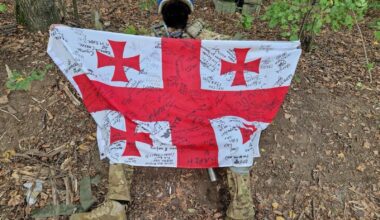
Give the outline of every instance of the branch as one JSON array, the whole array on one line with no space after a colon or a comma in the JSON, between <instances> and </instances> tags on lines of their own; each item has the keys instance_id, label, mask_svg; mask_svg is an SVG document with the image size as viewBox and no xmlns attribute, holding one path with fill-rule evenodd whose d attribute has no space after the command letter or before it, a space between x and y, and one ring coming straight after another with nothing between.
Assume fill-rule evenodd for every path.
<instances>
[{"instance_id":1,"label":"branch","mask_svg":"<svg viewBox=\"0 0 380 220\"><path fill-rule=\"evenodd\" d=\"M361 29L358 23L356 15L354 11L352 11L353 16L355 21L356 26L358 29L359 33L361 37L363 49L364 50L365 58L367 66L371 65L370 64L367 53L367 51L365 43L364 37L362 33ZM370 83L372 83L372 76L371 69L367 68L369 75L370 79Z\"/></svg>"},{"instance_id":2,"label":"branch","mask_svg":"<svg viewBox=\"0 0 380 220\"><path fill-rule=\"evenodd\" d=\"M307 14L304 17L302 22L300 31L298 37L301 41L301 37L304 31L304 28L306 21L309 17L311 13L314 8L315 5L317 1L315 0L313 0L312 4L311 2L311 7Z\"/></svg>"}]
</instances>

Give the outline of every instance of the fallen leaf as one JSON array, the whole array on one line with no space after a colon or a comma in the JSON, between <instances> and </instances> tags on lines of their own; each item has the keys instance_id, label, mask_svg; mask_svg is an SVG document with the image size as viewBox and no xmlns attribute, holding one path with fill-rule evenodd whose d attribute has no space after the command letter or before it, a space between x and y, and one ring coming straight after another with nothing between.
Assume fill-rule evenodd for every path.
<instances>
[{"instance_id":1,"label":"fallen leaf","mask_svg":"<svg viewBox=\"0 0 380 220\"><path fill-rule=\"evenodd\" d=\"M288 217L291 219L295 219L297 215L295 213L293 210L290 210L288 213Z\"/></svg>"},{"instance_id":2,"label":"fallen leaf","mask_svg":"<svg viewBox=\"0 0 380 220\"><path fill-rule=\"evenodd\" d=\"M13 196L8 202L8 206L16 206L22 203L23 203L23 197L20 195L15 195L17 196Z\"/></svg>"},{"instance_id":3,"label":"fallen leaf","mask_svg":"<svg viewBox=\"0 0 380 220\"><path fill-rule=\"evenodd\" d=\"M8 150L4 152L3 152L1 156L0 161L4 163L10 163L12 158L16 153L16 151L14 150Z\"/></svg>"},{"instance_id":4,"label":"fallen leaf","mask_svg":"<svg viewBox=\"0 0 380 220\"><path fill-rule=\"evenodd\" d=\"M280 206L279 205L277 202L273 202L272 204L272 208L275 209L276 209Z\"/></svg>"},{"instance_id":5,"label":"fallen leaf","mask_svg":"<svg viewBox=\"0 0 380 220\"><path fill-rule=\"evenodd\" d=\"M366 168L364 164L361 164L355 169L361 172L363 172Z\"/></svg>"},{"instance_id":6,"label":"fallen leaf","mask_svg":"<svg viewBox=\"0 0 380 220\"><path fill-rule=\"evenodd\" d=\"M276 216L276 220L285 220L285 218L281 216Z\"/></svg>"},{"instance_id":7,"label":"fallen leaf","mask_svg":"<svg viewBox=\"0 0 380 220\"><path fill-rule=\"evenodd\" d=\"M294 140L294 136L292 135L288 135L288 137L290 140Z\"/></svg>"},{"instance_id":8,"label":"fallen leaf","mask_svg":"<svg viewBox=\"0 0 380 220\"><path fill-rule=\"evenodd\" d=\"M188 211L190 213L195 213L197 211L195 209L191 208L189 208Z\"/></svg>"},{"instance_id":9,"label":"fallen leaf","mask_svg":"<svg viewBox=\"0 0 380 220\"><path fill-rule=\"evenodd\" d=\"M366 140L363 145L364 148L366 149L370 149L371 146L369 142Z\"/></svg>"},{"instance_id":10,"label":"fallen leaf","mask_svg":"<svg viewBox=\"0 0 380 220\"><path fill-rule=\"evenodd\" d=\"M291 114L285 113L285 117L286 119L290 119L292 117Z\"/></svg>"},{"instance_id":11,"label":"fallen leaf","mask_svg":"<svg viewBox=\"0 0 380 220\"><path fill-rule=\"evenodd\" d=\"M340 159L344 159L345 157L344 153L342 152L338 154L338 158Z\"/></svg>"},{"instance_id":12,"label":"fallen leaf","mask_svg":"<svg viewBox=\"0 0 380 220\"><path fill-rule=\"evenodd\" d=\"M88 152L90 148L91 147L87 144L89 143L83 143L78 146L78 147L80 151Z\"/></svg>"},{"instance_id":13,"label":"fallen leaf","mask_svg":"<svg viewBox=\"0 0 380 220\"><path fill-rule=\"evenodd\" d=\"M91 141L95 141L96 139L96 133L93 133L89 135L88 134L87 139Z\"/></svg>"},{"instance_id":14,"label":"fallen leaf","mask_svg":"<svg viewBox=\"0 0 380 220\"><path fill-rule=\"evenodd\" d=\"M0 99L0 105L5 104L7 104L9 101L7 95L3 95L5 96L1 96Z\"/></svg>"}]
</instances>

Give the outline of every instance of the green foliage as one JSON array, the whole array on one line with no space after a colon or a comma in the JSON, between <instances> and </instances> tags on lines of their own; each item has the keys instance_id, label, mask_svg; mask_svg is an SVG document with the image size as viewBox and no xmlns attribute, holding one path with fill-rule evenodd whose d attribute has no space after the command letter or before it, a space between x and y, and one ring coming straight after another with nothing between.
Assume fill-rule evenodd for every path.
<instances>
[{"instance_id":1,"label":"green foliage","mask_svg":"<svg viewBox=\"0 0 380 220\"><path fill-rule=\"evenodd\" d=\"M1 3L0 4L0 13L2 13L6 12L7 8L7 6L5 4Z\"/></svg>"},{"instance_id":2,"label":"green foliage","mask_svg":"<svg viewBox=\"0 0 380 220\"><path fill-rule=\"evenodd\" d=\"M6 83L6 87L11 91L16 90L25 90L23 91L29 90L33 81L38 80L40 81L43 80L46 74L53 66L51 64L47 65L46 65L44 70L34 70L27 76L17 71L13 71L11 77L9 77Z\"/></svg>"},{"instance_id":3,"label":"green foliage","mask_svg":"<svg viewBox=\"0 0 380 220\"><path fill-rule=\"evenodd\" d=\"M301 81L301 78L297 75L294 76L294 81L298 83L301 83L302 79Z\"/></svg>"},{"instance_id":4,"label":"green foliage","mask_svg":"<svg viewBox=\"0 0 380 220\"><path fill-rule=\"evenodd\" d=\"M149 31L143 28L136 28L136 27L132 25L128 25L123 31L123 33L133 35L149 35Z\"/></svg>"},{"instance_id":5,"label":"green foliage","mask_svg":"<svg viewBox=\"0 0 380 220\"><path fill-rule=\"evenodd\" d=\"M247 29L251 29L253 25L253 21L254 19L252 15L248 15L244 14L241 17L241 21L243 28L249 30Z\"/></svg>"},{"instance_id":6,"label":"green foliage","mask_svg":"<svg viewBox=\"0 0 380 220\"><path fill-rule=\"evenodd\" d=\"M141 10L149 11L155 6L156 2L155 0L142 0L139 5L140 5Z\"/></svg>"},{"instance_id":7,"label":"green foliage","mask_svg":"<svg viewBox=\"0 0 380 220\"><path fill-rule=\"evenodd\" d=\"M377 0L370 0L369 3L369 8L372 9L379 10L380 8L380 2Z\"/></svg>"},{"instance_id":8,"label":"green foliage","mask_svg":"<svg viewBox=\"0 0 380 220\"><path fill-rule=\"evenodd\" d=\"M376 40L379 40L380 42L380 31L375 31L375 36Z\"/></svg>"},{"instance_id":9,"label":"green foliage","mask_svg":"<svg viewBox=\"0 0 380 220\"><path fill-rule=\"evenodd\" d=\"M137 35L137 30L135 26L131 25L130 25L126 27L123 32L126 34L135 35Z\"/></svg>"},{"instance_id":10,"label":"green foliage","mask_svg":"<svg viewBox=\"0 0 380 220\"><path fill-rule=\"evenodd\" d=\"M300 33L305 35L312 36L317 35L321 32L323 28L329 27L336 31L340 30L343 27L351 28L355 23L354 15L358 20L362 19L365 13L368 8L368 4L367 0L311 0L316 4L312 4L310 0L275 0L268 8L262 19L267 21L270 28L279 27L282 31L281 35L290 39L291 40L295 40L299 39Z\"/></svg>"},{"instance_id":11,"label":"green foliage","mask_svg":"<svg viewBox=\"0 0 380 220\"><path fill-rule=\"evenodd\" d=\"M367 64L366 67L368 72L371 72L375 67L375 63L373 62L371 62Z\"/></svg>"},{"instance_id":12,"label":"green foliage","mask_svg":"<svg viewBox=\"0 0 380 220\"><path fill-rule=\"evenodd\" d=\"M378 41L380 41L380 19L378 19L372 26L372 27L375 31L374 30L375 39Z\"/></svg>"}]
</instances>

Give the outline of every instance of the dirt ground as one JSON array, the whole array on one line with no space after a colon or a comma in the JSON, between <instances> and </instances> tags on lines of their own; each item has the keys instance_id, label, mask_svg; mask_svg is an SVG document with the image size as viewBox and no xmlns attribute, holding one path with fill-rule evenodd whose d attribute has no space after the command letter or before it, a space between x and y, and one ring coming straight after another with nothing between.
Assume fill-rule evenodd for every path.
<instances>
[{"instance_id":1,"label":"dirt ground","mask_svg":"<svg viewBox=\"0 0 380 220\"><path fill-rule=\"evenodd\" d=\"M370 10L365 21L360 23L369 57L377 66L372 72L374 82L369 83L369 75L365 68L365 61L361 38L357 29L345 30L338 33L326 30L318 37L311 52L302 55L292 87L282 108L273 124L264 132L260 143L262 156L258 160L251 173L252 187L257 219L309 219L380 219L380 62L380 45L375 40L369 25L380 13ZM101 176L101 182L92 189L96 198L95 207L102 203L107 192L108 162L99 160L95 137L96 125L82 105L77 106L70 96L72 89L63 75L55 67L47 73L44 80L33 82L30 91L7 91L5 85L7 78L6 65L15 70L28 74L34 69L42 69L52 62L46 54L48 33L29 33L21 26L6 30L1 28L15 22L12 10L0 15L0 98L0 148L0 219L30 219L30 211L53 203L79 203L78 182L84 175ZM210 183L206 170L197 170L136 167L132 191L133 202L128 208L129 219L223 219L229 201L226 185L224 169L217 169L218 179L216 183ZM161 20L153 7L142 11L140 1L118 1L107 0L99 4L107 31L120 31L131 25L146 31ZM195 12L191 18L203 18L211 30L224 34L234 35L239 32L250 39L263 40L282 40L277 30L270 30L264 22L256 19L252 30L245 30L240 26L238 14L225 16L216 14L210 1L198 1ZM34 206L26 206L23 183L44 179L43 191ZM78 1L82 27L91 28L90 5L84 1ZM69 6L66 24L73 24L72 10ZM13 0L4 0L8 8L12 8ZM14 150L16 154L8 157ZM70 192L74 198L67 197Z\"/></svg>"}]
</instances>

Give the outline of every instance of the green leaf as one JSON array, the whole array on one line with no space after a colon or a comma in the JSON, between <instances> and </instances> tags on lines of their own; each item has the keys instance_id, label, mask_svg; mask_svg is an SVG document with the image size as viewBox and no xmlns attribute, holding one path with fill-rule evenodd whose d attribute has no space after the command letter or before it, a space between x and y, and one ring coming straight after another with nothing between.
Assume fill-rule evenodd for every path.
<instances>
[{"instance_id":1,"label":"green leaf","mask_svg":"<svg viewBox=\"0 0 380 220\"><path fill-rule=\"evenodd\" d=\"M345 19L344 24L350 27L353 25L353 18L349 15L347 15Z\"/></svg>"},{"instance_id":2,"label":"green leaf","mask_svg":"<svg viewBox=\"0 0 380 220\"><path fill-rule=\"evenodd\" d=\"M6 85L7 88L12 91L15 90L25 90L25 91L30 89L30 84L31 82L29 78L21 74L20 72L14 71L11 77L7 80Z\"/></svg>"},{"instance_id":3,"label":"green leaf","mask_svg":"<svg viewBox=\"0 0 380 220\"><path fill-rule=\"evenodd\" d=\"M294 76L294 81L298 83L301 83L301 78L297 75Z\"/></svg>"},{"instance_id":4,"label":"green leaf","mask_svg":"<svg viewBox=\"0 0 380 220\"><path fill-rule=\"evenodd\" d=\"M294 34L290 36L290 41L294 41L299 40L298 35Z\"/></svg>"},{"instance_id":5,"label":"green leaf","mask_svg":"<svg viewBox=\"0 0 380 220\"><path fill-rule=\"evenodd\" d=\"M369 63L368 63L366 67L368 71L372 71L374 69L375 65L375 63L371 62Z\"/></svg>"},{"instance_id":6,"label":"green leaf","mask_svg":"<svg viewBox=\"0 0 380 220\"><path fill-rule=\"evenodd\" d=\"M0 4L0 13L2 13L6 12L7 8L7 6L5 4L1 3Z\"/></svg>"},{"instance_id":7,"label":"green leaf","mask_svg":"<svg viewBox=\"0 0 380 220\"><path fill-rule=\"evenodd\" d=\"M292 34L289 32L284 32L280 34L282 37L288 37Z\"/></svg>"},{"instance_id":8,"label":"green leaf","mask_svg":"<svg viewBox=\"0 0 380 220\"><path fill-rule=\"evenodd\" d=\"M124 31L125 34L136 35L137 35L138 31L137 30L133 25L129 25Z\"/></svg>"},{"instance_id":9,"label":"green leaf","mask_svg":"<svg viewBox=\"0 0 380 220\"><path fill-rule=\"evenodd\" d=\"M48 64L45 66L45 70L46 72L53 68L53 64Z\"/></svg>"},{"instance_id":10,"label":"green leaf","mask_svg":"<svg viewBox=\"0 0 380 220\"><path fill-rule=\"evenodd\" d=\"M374 35L375 33L375 39L379 41L380 41L380 31L375 31Z\"/></svg>"},{"instance_id":11,"label":"green leaf","mask_svg":"<svg viewBox=\"0 0 380 220\"><path fill-rule=\"evenodd\" d=\"M249 15L243 15L241 19L242 24L243 28L247 29L251 29L253 25L253 16Z\"/></svg>"}]
</instances>

